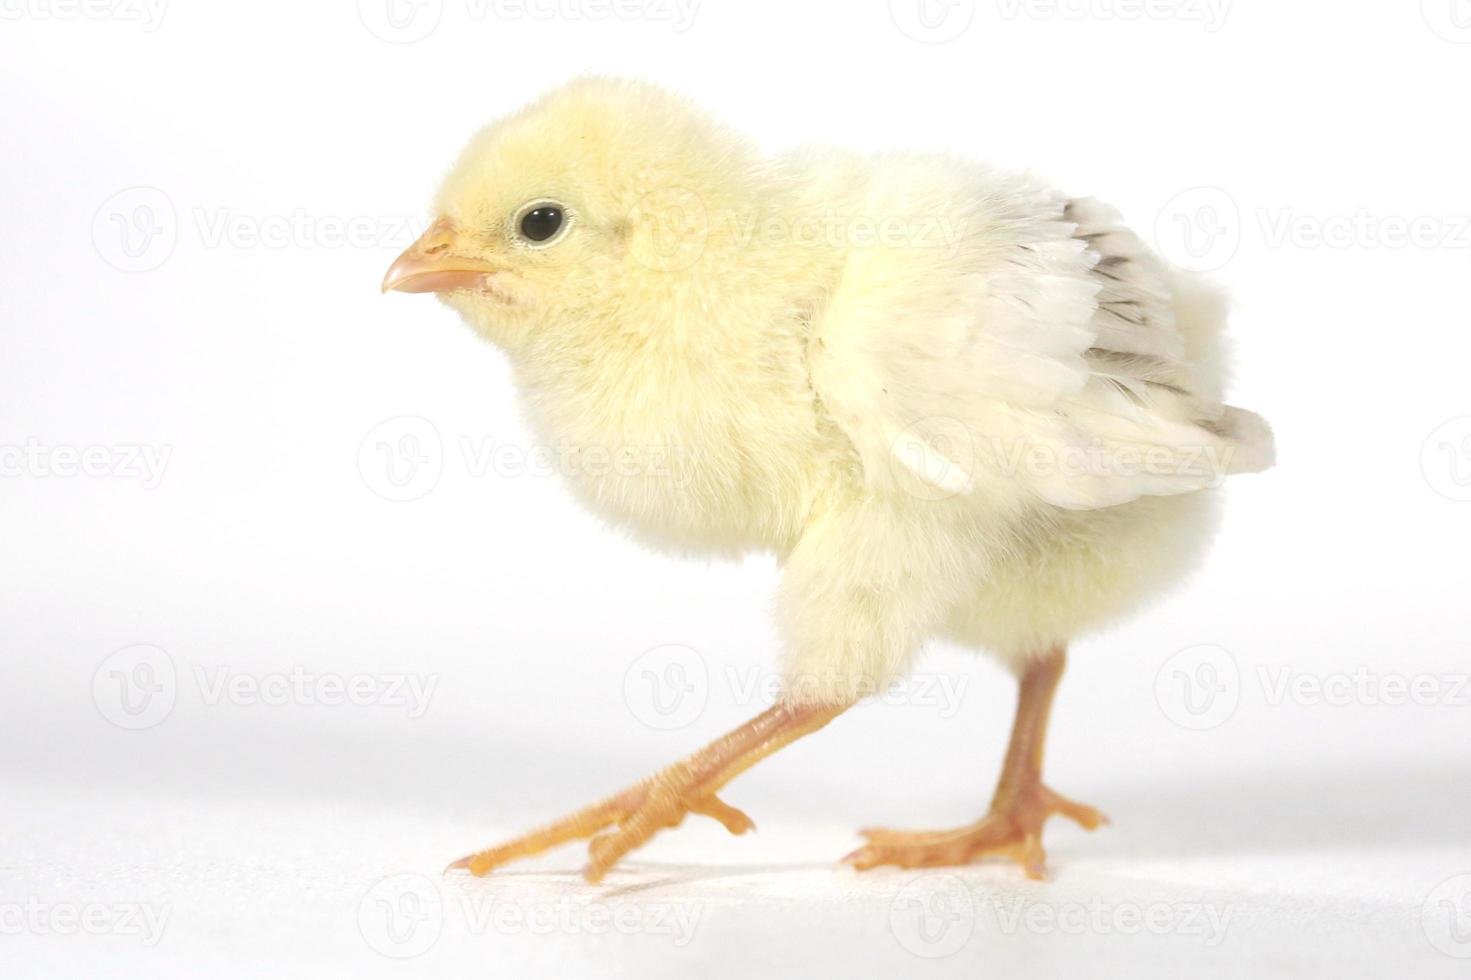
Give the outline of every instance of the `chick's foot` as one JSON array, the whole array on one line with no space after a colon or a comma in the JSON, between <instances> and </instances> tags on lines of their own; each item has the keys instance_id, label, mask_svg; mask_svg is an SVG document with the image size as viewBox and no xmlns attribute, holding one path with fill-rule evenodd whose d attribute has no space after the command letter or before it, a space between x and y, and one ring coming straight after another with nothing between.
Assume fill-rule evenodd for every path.
<instances>
[{"instance_id":1,"label":"chick's foot","mask_svg":"<svg viewBox=\"0 0 1471 980\"><path fill-rule=\"evenodd\" d=\"M582 874L589 882L599 881L619 858L654 835L659 830L678 826L690 812L718 819L732 834L741 834L754 828L754 822L743 812L722 802L712 793L703 794L689 783L689 773L673 767L612 797L578 811L550 825L499 846L462 858L450 865L448 869L464 869L479 877L508 862L535 855L564 842L590 838L589 861Z\"/></svg>"},{"instance_id":2,"label":"chick's foot","mask_svg":"<svg viewBox=\"0 0 1471 980\"><path fill-rule=\"evenodd\" d=\"M1038 782L1005 801L998 800L980 821L952 830L907 832L885 829L868 829L860 831L868 843L843 858L861 871L885 864L908 868L964 865L986 856L1009 857L1021 864L1029 878L1041 880L1045 875L1045 854L1041 842L1042 826L1051 815L1060 813L1091 831L1108 821L1098 810L1065 798Z\"/></svg>"},{"instance_id":3,"label":"chick's foot","mask_svg":"<svg viewBox=\"0 0 1471 980\"><path fill-rule=\"evenodd\" d=\"M1061 796L1044 785L1041 778L1043 747L1051 705L1067 659L1061 646L1029 661L1021 671L1017 709L1010 742L988 815L973 824L953 830L908 832L887 830L862 830L868 843L843 859L862 870L885 864L911 868L967 864L984 855L1008 856L1019 862L1031 879L1042 879L1045 873L1045 856L1041 843L1042 826L1052 814L1061 814L1091 830L1108 821L1099 811Z\"/></svg>"},{"instance_id":4,"label":"chick's foot","mask_svg":"<svg viewBox=\"0 0 1471 980\"><path fill-rule=\"evenodd\" d=\"M478 876L517 859L533 856L565 842L591 838L588 848L589 862L583 869L584 879L596 884L623 856L644 844L660 830L678 826L690 812L715 819L734 835L753 829L755 824L745 813L721 801L716 794L726 783L774 751L823 726L847 706L777 705L724 736L701 751L618 794L514 840L455 861L445 870L464 869Z\"/></svg>"}]
</instances>

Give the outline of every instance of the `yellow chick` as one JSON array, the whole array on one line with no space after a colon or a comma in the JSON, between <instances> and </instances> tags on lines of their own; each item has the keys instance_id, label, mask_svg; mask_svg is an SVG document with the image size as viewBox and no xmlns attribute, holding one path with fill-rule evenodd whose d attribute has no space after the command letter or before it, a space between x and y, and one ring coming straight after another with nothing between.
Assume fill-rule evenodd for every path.
<instances>
[{"instance_id":1,"label":"yellow chick","mask_svg":"<svg viewBox=\"0 0 1471 980\"><path fill-rule=\"evenodd\" d=\"M383 289L435 293L507 354L533 425L546 440L577 447L568 478L585 504L652 543L688 554L773 550L783 565L777 603L784 694L773 707L691 756L620 793L523 837L453 863L476 874L574 839L591 838L585 878L596 882L624 855L694 812L742 834L753 823L716 794L739 773L905 675L925 640L941 636L1000 658L1019 675L1019 704L1002 774L987 814L961 829L926 832L873 830L848 860L858 867L955 865L998 853L1016 858L1032 878L1044 875L1041 827L1055 813L1093 829L1105 818L1044 786L1041 775L1046 720L1070 641L1132 610L1179 578L1204 549L1224 475L1267 468L1273 458L1271 432L1260 417L1222 404L1223 300L1212 289L1161 262L1105 205L1059 193L1033 178L946 156L808 151L773 159L671 92L639 81L584 77L486 128L473 138L438 192L434 225L389 268Z\"/></svg>"}]
</instances>

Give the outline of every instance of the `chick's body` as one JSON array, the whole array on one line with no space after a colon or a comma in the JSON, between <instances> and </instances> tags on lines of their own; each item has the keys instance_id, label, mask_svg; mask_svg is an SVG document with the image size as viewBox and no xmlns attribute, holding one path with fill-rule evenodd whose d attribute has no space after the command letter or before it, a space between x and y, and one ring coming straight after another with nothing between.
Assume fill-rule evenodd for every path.
<instances>
[{"instance_id":1,"label":"chick's body","mask_svg":"<svg viewBox=\"0 0 1471 980\"><path fill-rule=\"evenodd\" d=\"M1271 439L1260 418L1221 404L1223 303L1208 287L1164 265L1101 204L1066 197L1035 180L943 156L858 154L810 150L770 160L666 91L637 83L578 81L478 135L446 181L437 208L454 237L446 247L491 270L472 287L441 295L509 354L530 418L544 440L573 449L567 477L592 508L654 544L692 553L772 549L783 561L777 606L788 700L840 706L903 675L926 638L945 635L1003 658L1021 672L1178 579L1209 535L1215 486L1225 474L1268 465ZM517 239L514 216L540 200L566 210L567 229L545 248Z\"/></svg>"}]
</instances>

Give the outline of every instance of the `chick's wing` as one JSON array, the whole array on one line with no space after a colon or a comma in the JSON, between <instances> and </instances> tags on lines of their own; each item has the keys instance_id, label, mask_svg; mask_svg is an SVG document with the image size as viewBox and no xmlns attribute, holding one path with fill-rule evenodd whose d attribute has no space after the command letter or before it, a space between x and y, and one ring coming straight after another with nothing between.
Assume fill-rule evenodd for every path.
<instances>
[{"instance_id":1,"label":"chick's wing","mask_svg":"<svg viewBox=\"0 0 1471 980\"><path fill-rule=\"evenodd\" d=\"M1100 203L1066 198L1025 176L1008 176L942 158L881 159L852 194L845 220L873 232L862 242L847 242L841 278L815 321L810 366L814 386L823 404L854 444L871 486L947 496L976 494L1027 496L1069 509L1105 508L1147 495L1178 494L1211 486L1228 473L1265 468L1271 457L1271 435L1258 416L1220 404L1210 353L1223 313L1202 288L1164 265ZM1189 306L1192 323L1177 314Z\"/></svg>"}]
</instances>

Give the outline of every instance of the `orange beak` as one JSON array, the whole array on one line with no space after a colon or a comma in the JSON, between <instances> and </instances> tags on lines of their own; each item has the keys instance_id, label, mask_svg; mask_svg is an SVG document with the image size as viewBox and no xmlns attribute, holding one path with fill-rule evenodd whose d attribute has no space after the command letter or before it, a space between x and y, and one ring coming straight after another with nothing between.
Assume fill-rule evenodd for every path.
<instances>
[{"instance_id":1,"label":"orange beak","mask_svg":"<svg viewBox=\"0 0 1471 980\"><path fill-rule=\"evenodd\" d=\"M441 218L399 256L388 269L381 286L382 293L392 290L412 293L441 292L478 287L486 276L494 274L498 269L486 262L456 254L457 237L453 224L446 218Z\"/></svg>"}]
</instances>

